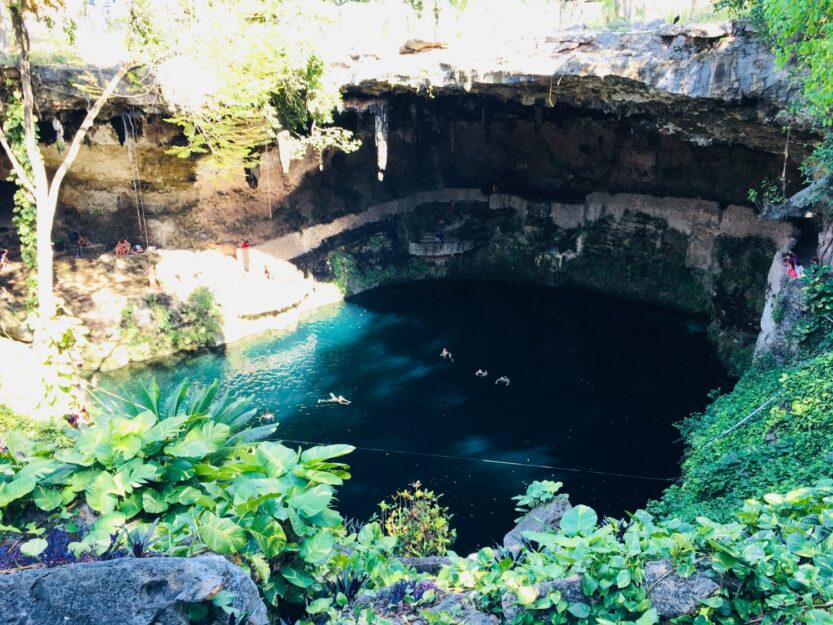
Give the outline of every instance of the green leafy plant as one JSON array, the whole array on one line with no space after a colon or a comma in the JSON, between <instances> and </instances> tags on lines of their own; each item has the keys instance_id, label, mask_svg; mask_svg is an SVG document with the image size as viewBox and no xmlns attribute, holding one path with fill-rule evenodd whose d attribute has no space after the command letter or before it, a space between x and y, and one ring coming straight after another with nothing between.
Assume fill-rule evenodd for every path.
<instances>
[{"instance_id":1,"label":"green leafy plant","mask_svg":"<svg viewBox=\"0 0 833 625\"><path fill-rule=\"evenodd\" d=\"M222 334L222 319L212 292L205 287L198 287L188 296L187 300L178 306L172 303L168 297L156 295L150 295L145 298L145 304L150 311L150 323L137 321L140 317L137 313L137 304L128 304L121 312L120 332L125 344L133 348L145 348L150 355L166 354L177 351L194 350L213 345Z\"/></svg>"},{"instance_id":2,"label":"green leafy plant","mask_svg":"<svg viewBox=\"0 0 833 625\"><path fill-rule=\"evenodd\" d=\"M432 491L424 489L419 481L412 483L411 488L398 491L392 496L390 503L383 501L379 505L382 524L387 535L397 539L395 550L397 555L421 557L435 555L444 555L456 538L456 531L450 525L451 516L447 508L439 505L439 496Z\"/></svg>"},{"instance_id":3,"label":"green leafy plant","mask_svg":"<svg viewBox=\"0 0 833 625\"><path fill-rule=\"evenodd\" d=\"M810 488L800 488L783 495L768 495L762 500L749 500L729 523L721 524L700 516L692 525L678 520L661 521L644 511L637 511L626 525L614 520L600 525L595 511L580 504L565 514L557 531L524 533L526 538L538 547L533 551L525 549L520 559L498 558L495 550L486 547L470 558L452 557L453 564L439 574L441 585L450 589L476 592L484 609L500 614L504 592L512 592L527 615L521 613L513 623L558 623L575 622L656 624L659 620L656 606L652 605L645 572L647 562L669 559L679 576L688 577L700 570L721 583L716 594L702 601L696 615L680 618L681 623L730 625L740 623L803 623L814 625L831 622L833 601L833 570L830 566L830 545L833 538L833 481L827 479ZM574 575L581 575L581 588L586 600L569 602L558 591L539 595L536 584Z\"/></svg>"},{"instance_id":4,"label":"green leafy plant","mask_svg":"<svg viewBox=\"0 0 833 625\"><path fill-rule=\"evenodd\" d=\"M13 222L19 236L21 257L25 266L31 269L36 268L36 213L35 206L31 193L19 185L14 195ZM4 104L3 110L4 116L2 127L12 151L26 173L31 176L31 166L28 159L24 142L24 117L23 105L20 92L16 89L12 89ZM13 169L9 175L11 181L17 181L17 176Z\"/></svg>"},{"instance_id":5,"label":"green leafy plant","mask_svg":"<svg viewBox=\"0 0 833 625\"><path fill-rule=\"evenodd\" d=\"M770 179L766 179L761 182L760 190L752 188L748 190L747 199L757 208L760 213L764 213L769 206L782 203L786 201L783 191L783 181L777 181Z\"/></svg>"},{"instance_id":6,"label":"green leafy plant","mask_svg":"<svg viewBox=\"0 0 833 625\"><path fill-rule=\"evenodd\" d=\"M546 480L541 481L534 481L528 485L525 494L513 497L516 502L516 511L525 513L541 505L548 503L556 498L559 491L564 484L561 482L557 482Z\"/></svg>"},{"instance_id":7,"label":"green leafy plant","mask_svg":"<svg viewBox=\"0 0 833 625\"><path fill-rule=\"evenodd\" d=\"M805 317L799 327L802 346L809 354L824 350L829 350L833 341L833 275L829 266L814 265L807 268L802 281L804 299Z\"/></svg>"},{"instance_id":8,"label":"green leafy plant","mask_svg":"<svg viewBox=\"0 0 833 625\"><path fill-rule=\"evenodd\" d=\"M209 550L232 558L252 574L267 601L275 607L283 601L302 602L305 595L321 589L324 582L315 574L320 564L332 556L336 536L343 533L340 515L331 508L335 487L349 476L345 465L330 460L353 451L349 445L317 446L304 451L261 440L275 431L274 423L252 427L256 412L246 399L217 398L217 383L192 395L184 382L164 402L155 383L130 402L122 412L102 413L93 426L78 431L71 447L63 449L31 442L23 437L7 436L7 449L0 454L0 516L0 529L17 532L38 510L64 520L72 519L72 511L83 502L98 515L91 532L70 547L76 553L98 553L110 547L112 534L127 525L137 529L132 544L142 543L142 552L151 545L170 554L183 556ZM155 533L139 527L157 522Z\"/></svg>"},{"instance_id":9,"label":"green leafy plant","mask_svg":"<svg viewBox=\"0 0 833 625\"><path fill-rule=\"evenodd\" d=\"M768 492L783 492L812 482L819 477L830 474L830 463L833 459L833 353L823 353L795 365L761 369L754 366L739 380L732 391L716 398L702 414L695 414L678 425L687 450L683 460L681 481L667 488L660 500L649 505L649 510L664 517L691 521L702 515L721 521L729 521L746 499L759 497Z\"/></svg>"}]
</instances>

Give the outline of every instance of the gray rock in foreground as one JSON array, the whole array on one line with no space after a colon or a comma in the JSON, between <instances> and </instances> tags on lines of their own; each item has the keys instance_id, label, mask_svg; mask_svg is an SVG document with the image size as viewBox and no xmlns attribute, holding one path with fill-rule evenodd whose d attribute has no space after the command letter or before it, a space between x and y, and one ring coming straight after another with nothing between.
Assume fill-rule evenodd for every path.
<instances>
[{"instance_id":1,"label":"gray rock in foreground","mask_svg":"<svg viewBox=\"0 0 833 625\"><path fill-rule=\"evenodd\" d=\"M713 595L719 590L719 586L703 573L697 573L687 578L682 578L675 572L671 563L666 560L645 563L645 585L650 589L649 596L652 604L661 618L673 618L678 616L694 614L700 608L700 601Z\"/></svg>"},{"instance_id":2,"label":"gray rock in foreground","mask_svg":"<svg viewBox=\"0 0 833 625\"><path fill-rule=\"evenodd\" d=\"M570 603L581 602L587 601L582 589L582 583L581 576L575 575L570 577L537 584L535 588L538 597L545 596L556 591L560 592L562 599ZM502 597L502 608L505 622L512 622L514 618L522 609L514 592L506 592Z\"/></svg>"},{"instance_id":3,"label":"gray rock in foreground","mask_svg":"<svg viewBox=\"0 0 833 625\"><path fill-rule=\"evenodd\" d=\"M542 532L558 530L561 519L572 507L566 495L560 495L550 503L536 507L519 520L515 528L505 535L503 542L504 547L511 549L519 549L523 544L523 532L531 531Z\"/></svg>"},{"instance_id":4,"label":"gray rock in foreground","mask_svg":"<svg viewBox=\"0 0 833 625\"><path fill-rule=\"evenodd\" d=\"M451 559L445 556L429 556L425 557L401 557L397 559L406 566L413 567L419 573L426 573L432 575L437 575L442 568L451 564Z\"/></svg>"},{"instance_id":5,"label":"gray rock in foreground","mask_svg":"<svg viewBox=\"0 0 833 625\"><path fill-rule=\"evenodd\" d=\"M498 619L493 615L486 614L478 609L475 602L476 592L463 593L449 592L439 589L434 590L434 597L432 601L416 605L403 602L393 604L388 601L390 586L375 593L368 593L359 597L354 607L346 609L345 617L352 618L351 610L369 610L379 619L391 625L428 625L430 616L443 614L454 622L469 625L498 625Z\"/></svg>"},{"instance_id":6,"label":"gray rock in foreground","mask_svg":"<svg viewBox=\"0 0 833 625\"><path fill-rule=\"evenodd\" d=\"M265 607L252 580L238 567L218 555L205 555L193 558L168 558L124 559L101 562L72 564L56 568L27 570L0 577L0 624L10 625L188 625L188 605L209 601L223 590L235 594L233 606L243 611L252 610L248 625L268 625L268 620ZM223 621L212 621L212 625L226 625L229 620L226 616Z\"/></svg>"},{"instance_id":7,"label":"gray rock in foreground","mask_svg":"<svg viewBox=\"0 0 833 625\"><path fill-rule=\"evenodd\" d=\"M646 562L644 586L648 589L648 596L659 617L663 619L670 619L686 615L694 615L699 608L702 600L712 596L719 590L719 586L703 573L697 573L687 578L680 577L674 570L672 564L666 560ZM583 591L581 576L576 575L538 584L533 587L537 597L543 597L555 591L561 592L561 598L569 603L588 601ZM502 597L502 607L505 621L510 622L523 610L514 592L507 592ZM553 610L538 610L533 613L543 618Z\"/></svg>"}]
</instances>

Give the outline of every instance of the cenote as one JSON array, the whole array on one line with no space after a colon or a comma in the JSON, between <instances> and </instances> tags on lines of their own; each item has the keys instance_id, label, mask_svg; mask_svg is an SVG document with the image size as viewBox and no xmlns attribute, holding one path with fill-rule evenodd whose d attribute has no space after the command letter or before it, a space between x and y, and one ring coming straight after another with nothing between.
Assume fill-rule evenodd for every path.
<instances>
[{"instance_id":1,"label":"cenote","mask_svg":"<svg viewBox=\"0 0 833 625\"><path fill-rule=\"evenodd\" d=\"M573 500L593 506L600 514L621 516L660 494L677 472L682 449L674 423L703 408L710 390L727 384L727 378L699 322L669 312L593 293L512 283L444 281L380 287L318 312L292 331L232 345L224 349L150 367L125 369L110 375L107 384L131 387L155 377L164 390L185 378L202 385L217 379L230 394L252 396L262 411L272 413L280 424L275 437L295 445L342 442L358 447L347 459L353 476L339 491L339 509L346 517L369 518L383 498L417 480L443 494L459 534L455 549L462 552L499 541L517 515L510 500L535 479L559 479ZM350 406L318 404L332 392L350 399ZM453 363L439 357L444 346L453 353ZM497 377L508 376L510 386L496 385ZM488 378L474 376L477 369L487 370Z\"/></svg>"}]
</instances>

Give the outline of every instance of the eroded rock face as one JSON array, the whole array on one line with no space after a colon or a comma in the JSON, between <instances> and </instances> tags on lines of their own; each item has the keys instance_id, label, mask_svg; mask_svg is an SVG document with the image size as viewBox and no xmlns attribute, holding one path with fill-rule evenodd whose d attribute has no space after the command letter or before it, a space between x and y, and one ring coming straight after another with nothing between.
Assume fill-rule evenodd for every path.
<instances>
[{"instance_id":1,"label":"eroded rock face","mask_svg":"<svg viewBox=\"0 0 833 625\"><path fill-rule=\"evenodd\" d=\"M514 528L506 534L503 540L504 547L518 551L523 545L523 533L529 531L540 532L557 531L562 517L572 508L568 498L562 495L549 503L535 508L522 517Z\"/></svg>"},{"instance_id":2,"label":"eroded rock face","mask_svg":"<svg viewBox=\"0 0 833 625\"><path fill-rule=\"evenodd\" d=\"M429 621L425 613L438 617L442 614L452 619L452 622L470 625L498 625L498 619L493 615L486 614L478 609L475 604L476 596L475 592L463 593L449 592L436 588L423 582L417 582L409 591L415 595L416 604L401 600L401 593L396 591L397 585L384 588L372 595L367 594L358 598L355 605L347 608L347 612L370 610L376 616L393 625L428 625ZM433 598L429 601L423 593L430 588Z\"/></svg>"},{"instance_id":3,"label":"eroded rock face","mask_svg":"<svg viewBox=\"0 0 833 625\"><path fill-rule=\"evenodd\" d=\"M582 578L578 574L567 578L560 579L535 585L534 588L536 598L545 596L554 592L559 592L563 600L570 603L585 602L587 598L582 589ZM501 601L504 618L507 622L512 622L517 615L524 610L519 603L516 595L512 592L507 592L502 597Z\"/></svg>"},{"instance_id":4,"label":"eroded rock face","mask_svg":"<svg viewBox=\"0 0 833 625\"><path fill-rule=\"evenodd\" d=\"M268 625L266 610L253 581L239 568L220 556L208 555L188 559L178 558L127 559L93 563L73 564L57 568L28 570L0 577L0 621L5 625L129 625L185 625L189 624L188 605L208 602L222 590L234 593L233 606L242 611L250 611L249 625ZM228 615L218 616L211 625L228 625Z\"/></svg>"},{"instance_id":5,"label":"eroded rock face","mask_svg":"<svg viewBox=\"0 0 833 625\"><path fill-rule=\"evenodd\" d=\"M717 593L721 587L703 573L696 573L687 578L680 577L674 570L673 564L666 560L645 563L645 585L650 589L649 597L653 606L661 618L674 618L684 615L693 615L700 607L701 601Z\"/></svg>"}]
</instances>

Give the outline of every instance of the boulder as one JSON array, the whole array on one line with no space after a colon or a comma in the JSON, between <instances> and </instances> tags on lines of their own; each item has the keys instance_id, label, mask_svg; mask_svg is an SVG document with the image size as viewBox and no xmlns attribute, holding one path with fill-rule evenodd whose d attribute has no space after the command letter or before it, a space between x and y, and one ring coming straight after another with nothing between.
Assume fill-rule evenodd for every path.
<instances>
[{"instance_id":1,"label":"boulder","mask_svg":"<svg viewBox=\"0 0 833 625\"><path fill-rule=\"evenodd\" d=\"M426 573L432 575L437 575L442 568L451 564L450 558L443 556L430 556L428 557L401 557L397 559L406 566L414 568L419 573Z\"/></svg>"},{"instance_id":2,"label":"boulder","mask_svg":"<svg viewBox=\"0 0 833 625\"><path fill-rule=\"evenodd\" d=\"M551 581L535 585L534 588L537 597L545 596L556 591L560 592L562 599L570 603L583 602L587 599L582 589L582 581L581 576L575 575L570 577ZM506 622L513 622L514 618L522 609L514 592L506 592L502 597L501 601L504 618Z\"/></svg>"},{"instance_id":3,"label":"boulder","mask_svg":"<svg viewBox=\"0 0 833 625\"><path fill-rule=\"evenodd\" d=\"M254 582L238 567L218 555L204 555L193 558L130 558L99 562L71 564L62 567L27 570L0 576L0 623L11 625L189 625L188 609L190 605L208 602L222 590L234 594L233 606L242 611L249 611L248 625L268 625L267 613ZM228 617L224 614L211 621L211 625L227 625Z\"/></svg>"},{"instance_id":4,"label":"boulder","mask_svg":"<svg viewBox=\"0 0 833 625\"><path fill-rule=\"evenodd\" d=\"M687 578L680 577L674 570L672 563L667 560L661 560L645 563L645 584L649 591L649 597L653 606L661 618L674 618L684 615L694 615L700 606L700 601L713 595L720 590L716 583L703 573L697 573Z\"/></svg>"},{"instance_id":5,"label":"boulder","mask_svg":"<svg viewBox=\"0 0 833 625\"><path fill-rule=\"evenodd\" d=\"M568 498L564 495L560 495L553 501L535 508L521 518L513 529L504 536L503 543L504 547L517 551L523 544L523 532L532 531L541 532L557 530L564 514L572 508Z\"/></svg>"},{"instance_id":6,"label":"boulder","mask_svg":"<svg viewBox=\"0 0 833 625\"><path fill-rule=\"evenodd\" d=\"M435 615L444 614L451 617L454 623L464 623L468 625L498 625L497 617L479 611L475 603L476 593L472 592L466 593L448 592L434 587L432 582L401 582L382 589L374 593L366 593L358 598L354 607L346 610L369 610L381 620L392 625L428 625L430 617L426 613ZM410 595L417 598L430 589L433 593L433 599L429 601L418 601L415 605L401 600L401 589L397 593L397 586L411 585ZM345 616L350 617L349 613Z\"/></svg>"}]
</instances>

